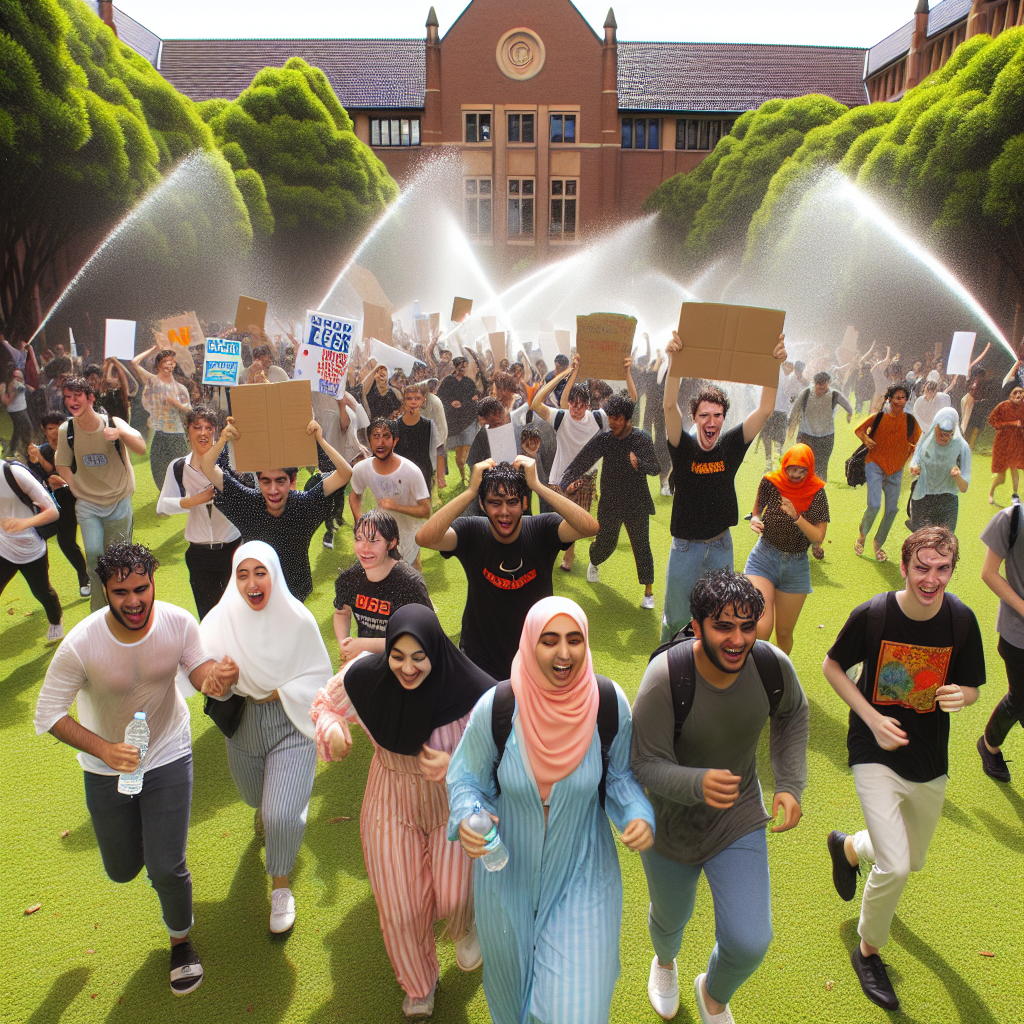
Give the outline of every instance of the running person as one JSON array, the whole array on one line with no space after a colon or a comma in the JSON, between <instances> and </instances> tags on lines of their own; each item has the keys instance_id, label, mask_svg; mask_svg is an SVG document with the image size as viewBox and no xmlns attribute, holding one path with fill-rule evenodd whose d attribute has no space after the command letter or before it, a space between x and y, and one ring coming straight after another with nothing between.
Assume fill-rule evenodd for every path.
<instances>
[{"instance_id":1,"label":"running person","mask_svg":"<svg viewBox=\"0 0 1024 1024\"><path fill-rule=\"evenodd\" d=\"M191 405L187 388L173 377L177 362L173 349L158 350L158 345L153 345L150 349L132 359L131 364L136 374L144 383L142 402L149 415L149 422L153 430L150 446L150 463L154 482L158 488L163 486L167 466L172 460L188 453L188 445L182 418L189 410ZM156 375L143 367L142 363L151 353L155 353Z\"/></svg>"},{"instance_id":2,"label":"running person","mask_svg":"<svg viewBox=\"0 0 1024 1024\"><path fill-rule=\"evenodd\" d=\"M914 483L911 491L909 529L914 532L927 526L944 526L955 532L958 517L959 495L968 490L971 473L971 450L959 431L959 418L954 408L942 408L933 418L931 426L924 428L925 436L917 446L911 459L910 470Z\"/></svg>"}]
</instances>

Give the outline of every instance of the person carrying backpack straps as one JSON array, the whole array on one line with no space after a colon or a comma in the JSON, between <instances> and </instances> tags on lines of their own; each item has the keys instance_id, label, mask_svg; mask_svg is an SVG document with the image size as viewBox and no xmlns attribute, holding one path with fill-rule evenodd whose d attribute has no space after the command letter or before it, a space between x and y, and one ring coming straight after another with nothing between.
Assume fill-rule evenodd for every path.
<instances>
[{"instance_id":1,"label":"person carrying backpack straps","mask_svg":"<svg viewBox=\"0 0 1024 1024\"><path fill-rule=\"evenodd\" d=\"M774 833L789 830L800 822L809 724L808 704L789 657L756 637L757 623L764 609L764 597L745 576L723 568L698 578L691 595L692 639L679 637L653 654L633 706L632 767L638 781L645 786L656 815L655 847L641 855L650 894L649 930L655 954L650 967L648 997L658 1015L670 1020L680 1008L676 957L693 910L699 876L706 875L715 905L716 941L705 971L693 981L699 1020L730 1021L729 999L760 965L773 935L765 824L771 819L763 804L757 772L757 746L765 724L769 723L771 760L776 783L771 815L784 814Z\"/></svg>"},{"instance_id":2,"label":"person carrying backpack straps","mask_svg":"<svg viewBox=\"0 0 1024 1024\"><path fill-rule=\"evenodd\" d=\"M834 410L839 405L847 412L847 423L852 419L853 409L846 397L831 385L831 375L823 371L814 375L813 383L804 390L794 403L789 420L789 433L797 432L796 442L808 445L814 453L816 475L823 481L827 482L829 461L834 447Z\"/></svg>"}]
</instances>

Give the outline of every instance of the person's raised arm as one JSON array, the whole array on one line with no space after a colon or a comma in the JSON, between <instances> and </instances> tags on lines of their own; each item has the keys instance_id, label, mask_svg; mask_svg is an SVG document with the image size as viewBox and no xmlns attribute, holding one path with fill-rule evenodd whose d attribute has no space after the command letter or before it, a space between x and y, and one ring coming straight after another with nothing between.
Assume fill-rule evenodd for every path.
<instances>
[{"instance_id":1,"label":"person's raised arm","mask_svg":"<svg viewBox=\"0 0 1024 1024\"><path fill-rule=\"evenodd\" d=\"M1021 360L1017 359L1002 381L1002 387L1007 387L1014 378L1021 365Z\"/></svg>"},{"instance_id":2,"label":"person's raised arm","mask_svg":"<svg viewBox=\"0 0 1024 1024\"><path fill-rule=\"evenodd\" d=\"M201 470L217 490L223 490L224 482L223 472L218 463L218 459L229 441L239 440L240 434L235 425L233 416L228 418L217 442L205 453L201 456L200 463Z\"/></svg>"},{"instance_id":3,"label":"person's raised arm","mask_svg":"<svg viewBox=\"0 0 1024 1024\"><path fill-rule=\"evenodd\" d=\"M132 358L130 362L133 369L143 382L156 379L156 375L143 367L142 362L158 350L158 344L154 343L151 347L144 352Z\"/></svg>"},{"instance_id":4,"label":"person's raised arm","mask_svg":"<svg viewBox=\"0 0 1024 1024\"><path fill-rule=\"evenodd\" d=\"M631 400L636 403L638 399L638 393L633 379L632 370L632 359L628 355L624 360L625 378L627 386L627 392Z\"/></svg>"},{"instance_id":5,"label":"person's raised arm","mask_svg":"<svg viewBox=\"0 0 1024 1024\"><path fill-rule=\"evenodd\" d=\"M307 426L307 434L313 436L335 467L334 473L324 479L322 483L324 496L329 496L348 483L352 475L352 468L346 460L324 439L321 425L314 418Z\"/></svg>"},{"instance_id":6,"label":"person's raised arm","mask_svg":"<svg viewBox=\"0 0 1024 1024\"><path fill-rule=\"evenodd\" d=\"M755 439L774 410L778 387L762 386L759 406L746 417L743 426L743 438L745 443L749 444ZM784 334L781 334L772 354L780 365L786 360L787 355L784 343Z\"/></svg>"},{"instance_id":7,"label":"person's raised arm","mask_svg":"<svg viewBox=\"0 0 1024 1024\"><path fill-rule=\"evenodd\" d=\"M339 415L340 425L342 433L346 433L349 428L351 421L349 413L349 400L351 399L353 403L352 407L354 412L354 398L347 392L343 392L343 397L337 400Z\"/></svg>"},{"instance_id":8,"label":"person's raised arm","mask_svg":"<svg viewBox=\"0 0 1024 1024\"><path fill-rule=\"evenodd\" d=\"M373 357L369 357L364 365L365 371L360 381L365 396L367 389L367 381L375 374L378 363Z\"/></svg>"},{"instance_id":9,"label":"person's raised arm","mask_svg":"<svg viewBox=\"0 0 1024 1024\"><path fill-rule=\"evenodd\" d=\"M599 530L599 525L596 519L566 496L541 483L537 475L535 460L520 454L513 463L514 468L522 468L528 485L542 501L546 501L555 513L561 516L563 521L559 527L558 534L561 543L571 543L584 537L595 536Z\"/></svg>"},{"instance_id":10,"label":"person's raised arm","mask_svg":"<svg viewBox=\"0 0 1024 1024\"><path fill-rule=\"evenodd\" d=\"M561 392L558 407L566 411L569 406L569 396L573 386L577 383L577 379L580 362L580 357L577 351L573 356L572 362L569 369L569 375Z\"/></svg>"},{"instance_id":11,"label":"person's raised arm","mask_svg":"<svg viewBox=\"0 0 1024 1024\"><path fill-rule=\"evenodd\" d=\"M440 551L453 551L457 544L457 535L451 527L454 522L477 498L484 470L494 467L495 463L493 458L474 464L467 488L433 514L417 532L415 539L418 546Z\"/></svg>"},{"instance_id":12,"label":"person's raised arm","mask_svg":"<svg viewBox=\"0 0 1024 1024\"><path fill-rule=\"evenodd\" d=\"M991 342L989 342L981 353L969 363L969 371L972 371L985 357L991 349Z\"/></svg>"},{"instance_id":13,"label":"person's raised arm","mask_svg":"<svg viewBox=\"0 0 1024 1024\"><path fill-rule=\"evenodd\" d=\"M679 376L673 375L671 368L671 358L674 353L681 351L682 343L677 331L673 331L671 340L667 343L665 351L668 362L668 370L665 378L662 398L666 429L666 439L674 447L679 445L683 431L683 424L682 413L678 403L678 397L681 380Z\"/></svg>"},{"instance_id":14,"label":"person's raised arm","mask_svg":"<svg viewBox=\"0 0 1024 1024\"><path fill-rule=\"evenodd\" d=\"M530 408L546 421L550 422L553 409L545 404L546 400L562 380L569 376L573 371L573 367L569 367L557 374L549 381L543 384L534 395Z\"/></svg>"},{"instance_id":15,"label":"person's raised arm","mask_svg":"<svg viewBox=\"0 0 1024 1024\"><path fill-rule=\"evenodd\" d=\"M649 369L651 366L651 352L649 335L645 332L643 336L645 344L646 358L646 365Z\"/></svg>"}]
</instances>

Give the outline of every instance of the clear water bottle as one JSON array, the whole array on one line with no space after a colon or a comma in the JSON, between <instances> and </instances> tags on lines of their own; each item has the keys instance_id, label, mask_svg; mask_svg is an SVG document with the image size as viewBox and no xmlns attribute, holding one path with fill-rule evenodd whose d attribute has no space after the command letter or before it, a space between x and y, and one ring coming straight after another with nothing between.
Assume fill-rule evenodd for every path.
<instances>
[{"instance_id":1,"label":"clear water bottle","mask_svg":"<svg viewBox=\"0 0 1024 1024\"><path fill-rule=\"evenodd\" d=\"M117 789L119 793L127 795L136 795L141 791L150 734L145 712L136 712L132 721L128 723L125 732L124 742L138 748L140 752L140 761L139 766L135 771L128 773L120 773Z\"/></svg>"},{"instance_id":2,"label":"clear water bottle","mask_svg":"<svg viewBox=\"0 0 1024 1024\"><path fill-rule=\"evenodd\" d=\"M486 851L480 859L486 869L492 872L501 870L506 864L508 860L508 852L499 834L495 823L487 811L483 809L479 801L474 804L471 813L466 820L467 826L485 839L485 847Z\"/></svg>"}]
</instances>

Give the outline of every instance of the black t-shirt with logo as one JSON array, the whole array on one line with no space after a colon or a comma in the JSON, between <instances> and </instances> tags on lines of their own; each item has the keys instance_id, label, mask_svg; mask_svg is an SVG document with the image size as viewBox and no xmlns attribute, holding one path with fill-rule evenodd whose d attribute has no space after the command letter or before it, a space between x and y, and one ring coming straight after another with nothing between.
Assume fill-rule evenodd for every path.
<instances>
[{"instance_id":1,"label":"black t-shirt with logo","mask_svg":"<svg viewBox=\"0 0 1024 1024\"><path fill-rule=\"evenodd\" d=\"M552 573L555 557L570 545L559 540L558 532L563 517L553 513L522 517L520 534L512 544L499 543L494 537L486 517L461 517L452 524L458 539L455 550L441 553L444 558L457 557L466 573L468 586L462 625L460 647L473 662L497 680L508 679L527 613L536 602L553 594Z\"/></svg>"},{"instance_id":2,"label":"black t-shirt with logo","mask_svg":"<svg viewBox=\"0 0 1024 1024\"><path fill-rule=\"evenodd\" d=\"M385 579L375 582L368 579L362 565L358 562L349 568L340 572L336 580L334 608L341 610L346 606L350 607L356 622L358 638L384 638L391 613L404 605L417 604L432 607L423 577L404 561L396 561Z\"/></svg>"},{"instance_id":3,"label":"black t-shirt with logo","mask_svg":"<svg viewBox=\"0 0 1024 1024\"><path fill-rule=\"evenodd\" d=\"M863 695L883 715L898 720L910 743L890 752L879 747L870 728L856 712L850 711L847 742L850 765L872 763L883 764L904 779L920 784L948 774L949 715L936 704L935 689L946 683L976 687L986 682L983 642L980 629L972 611L963 647L954 650L954 612L948 595L936 616L924 621L909 619L900 608L895 593L887 594L885 624L878 650L868 650L869 601L855 608L827 654L845 670L863 662L857 684Z\"/></svg>"},{"instance_id":4,"label":"black t-shirt with logo","mask_svg":"<svg viewBox=\"0 0 1024 1024\"><path fill-rule=\"evenodd\" d=\"M722 434L717 445L710 451L705 451L694 437L683 431L678 447L668 443L674 477L674 496L671 519L671 535L676 538L700 541L712 539L738 523L739 519L734 480L750 442L744 440L742 423Z\"/></svg>"}]
</instances>

